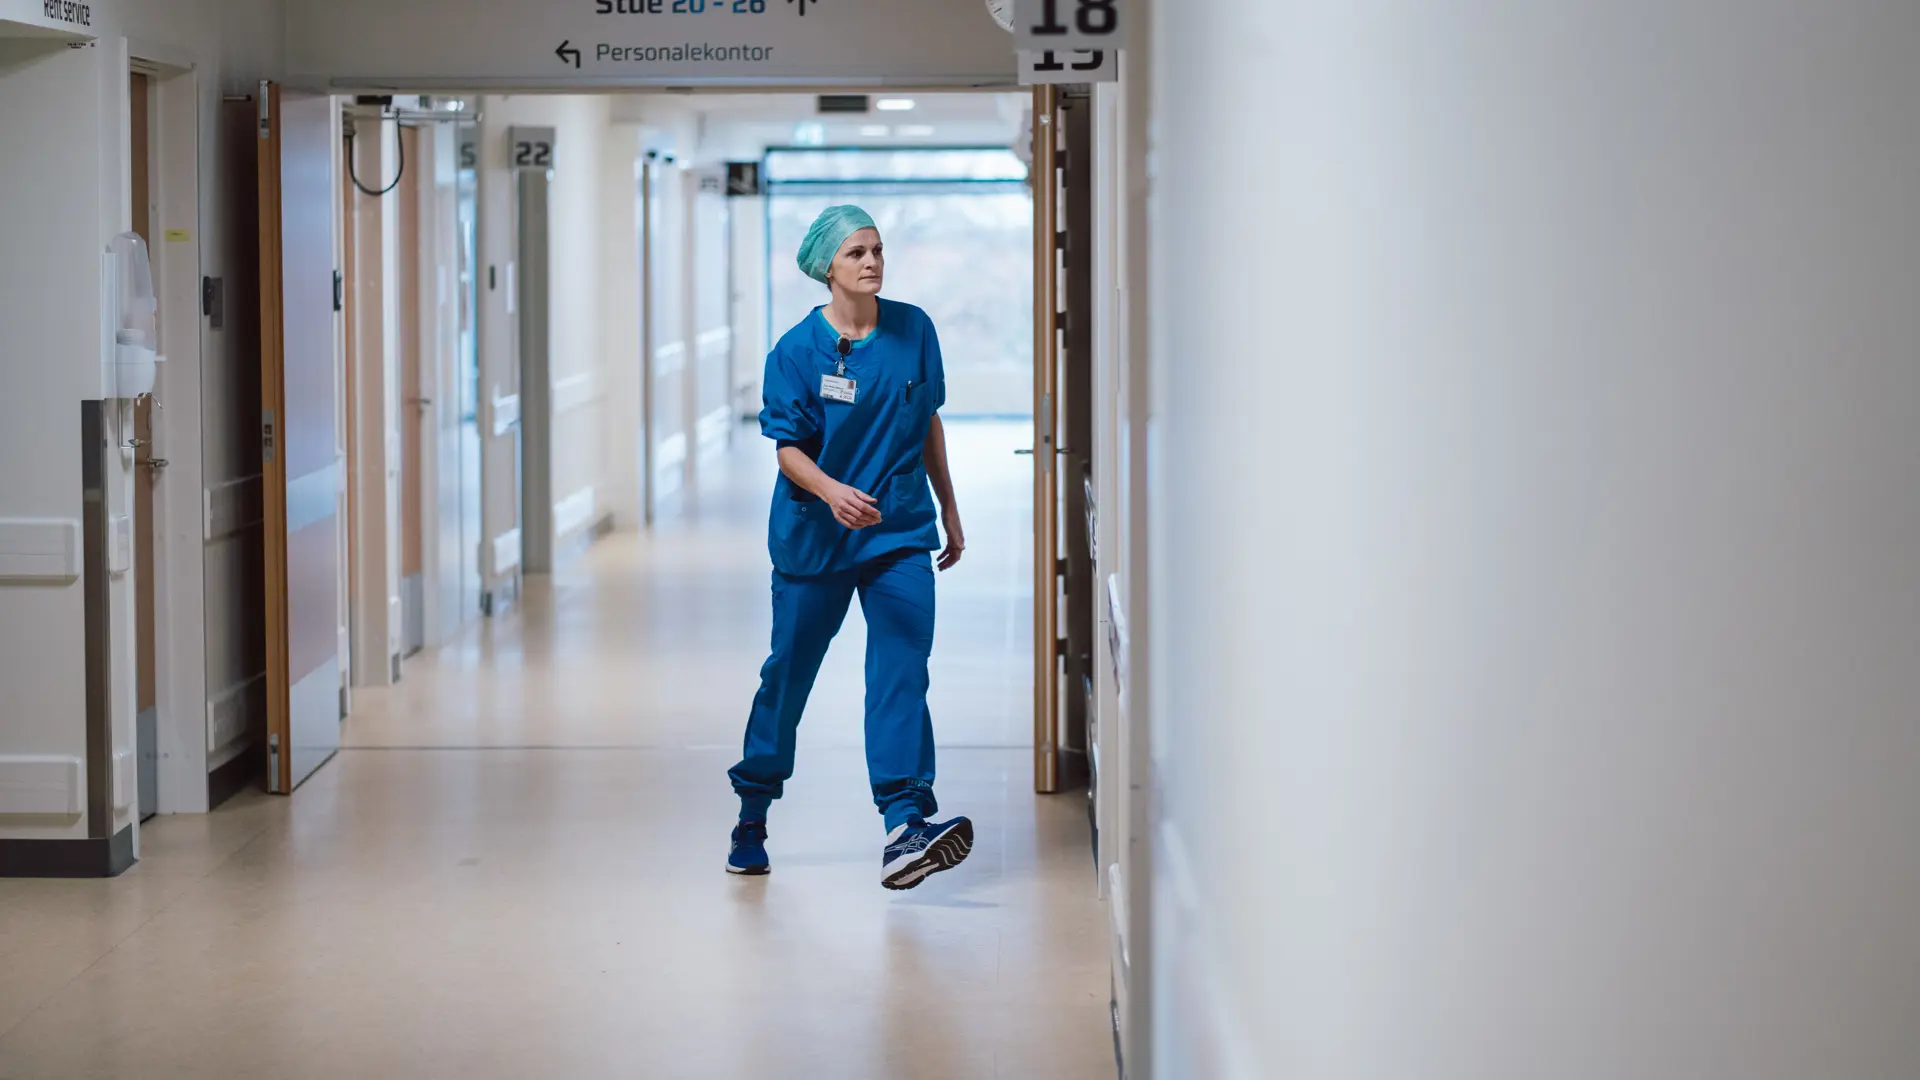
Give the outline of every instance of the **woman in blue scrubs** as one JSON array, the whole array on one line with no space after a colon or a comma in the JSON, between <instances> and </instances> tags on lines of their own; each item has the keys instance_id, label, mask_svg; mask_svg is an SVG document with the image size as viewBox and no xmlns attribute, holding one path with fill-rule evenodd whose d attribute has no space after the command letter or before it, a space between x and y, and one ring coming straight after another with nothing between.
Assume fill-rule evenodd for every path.
<instances>
[{"instance_id":1,"label":"woman in blue scrubs","mask_svg":"<svg viewBox=\"0 0 1920 1080\"><path fill-rule=\"evenodd\" d=\"M780 474L773 495L769 526L773 613L772 647L747 724L743 760L729 772L742 806L726 869L737 874L767 874L766 815L793 771L797 727L823 658L857 592L867 624L865 740L872 793L888 831L881 880L888 889L911 889L931 874L957 866L970 852L974 830L966 817L934 822L934 739L926 698L935 609L934 565L945 571L961 559L964 537L948 470L940 410L946 393L941 355L933 323L918 307L880 298L884 274L884 248L872 218L855 206L835 206L815 220L797 257L801 270L829 287L830 299L785 334L767 359L761 427L777 443Z\"/></svg>"}]
</instances>

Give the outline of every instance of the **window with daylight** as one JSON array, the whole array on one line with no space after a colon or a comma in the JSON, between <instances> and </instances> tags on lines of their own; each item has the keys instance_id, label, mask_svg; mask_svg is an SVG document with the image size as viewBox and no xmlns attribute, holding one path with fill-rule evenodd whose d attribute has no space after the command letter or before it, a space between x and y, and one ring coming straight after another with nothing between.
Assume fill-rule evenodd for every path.
<instances>
[{"instance_id":1,"label":"window with daylight","mask_svg":"<svg viewBox=\"0 0 1920 1080\"><path fill-rule=\"evenodd\" d=\"M872 214L885 240L887 258L885 296L925 308L938 328L948 381L947 418L1030 418L1032 390L1032 201L1025 164L1006 149L803 148L769 150L765 162L769 249L769 350L773 340L827 300L824 288L797 270L792 257L821 208L840 203L856 203Z\"/></svg>"}]
</instances>

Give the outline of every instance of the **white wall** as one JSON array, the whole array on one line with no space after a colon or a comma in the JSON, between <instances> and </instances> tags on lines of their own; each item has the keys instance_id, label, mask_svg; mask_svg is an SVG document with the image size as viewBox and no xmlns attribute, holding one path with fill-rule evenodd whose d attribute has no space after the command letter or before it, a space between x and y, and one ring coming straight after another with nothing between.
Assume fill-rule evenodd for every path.
<instances>
[{"instance_id":1,"label":"white wall","mask_svg":"<svg viewBox=\"0 0 1920 1080\"><path fill-rule=\"evenodd\" d=\"M109 49L69 50L61 43L0 40L0 146L34 148L34 153L0 153L0 308L0 368L6 388L0 395L0 454L9 465L0 471L0 522L59 521L77 524L82 520L81 401L101 396L103 269L106 241L118 228L102 211L120 189L113 161L101 158L110 129ZM21 756L87 760L83 582L77 578L59 583L0 583L0 782L18 783ZM0 838L83 838L89 834L85 813L0 817ZM78 805L86 808L85 770L79 772Z\"/></svg>"},{"instance_id":2,"label":"white wall","mask_svg":"<svg viewBox=\"0 0 1920 1080\"><path fill-rule=\"evenodd\" d=\"M767 328L768 253L766 249L766 210L764 196L731 198L734 385L732 389L736 414L741 417L756 416L760 411L765 358L770 349Z\"/></svg>"},{"instance_id":3,"label":"white wall","mask_svg":"<svg viewBox=\"0 0 1920 1080\"><path fill-rule=\"evenodd\" d=\"M640 457L644 429L641 404L641 367L643 334L638 162L641 134L635 125L615 123L606 130L600 163L601 303L602 355L605 383L601 459L603 463L604 506L618 528L637 529L643 524Z\"/></svg>"},{"instance_id":4,"label":"white wall","mask_svg":"<svg viewBox=\"0 0 1920 1080\"><path fill-rule=\"evenodd\" d=\"M550 192L549 360L555 402L552 493L557 504L589 493L596 505L595 519L605 514L604 490L609 479L608 394L621 381L607 347L622 335L609 327L609 288L604 276L611 248L621 244L623 233L602 218L610 169L606 155L632 154L631 139L611 137L609 99L603 96L516 96L483 99L484 137L499 142L514 125L555 127L555 164ZM481 230L512 230L511 219L483 212ZM512 190L512 176L505 171L505 151L494 154L495 178ZM504 344L483 338L482 350Z\"/></svg>"},{"instance_id":5,"label":"white wall","mask_svg":"<svg viewBox=\"0 0 1920 1080\"><path fill-rule=\"evenodd\" d=\"M243 91L279 66L281 8L271 0L155 0L137 5L96 5L95 45L42 62L27 63L9 49L0 101L0 143L40 148L33 155L9 154L0 163L0 187L19 216L10 215L3 275L26 275L0 289L5 325L4 442L10 467L0 488L0 516L79 517L79 400L99 396L100 254L107 237L130 226L126 69L130 57L196 69L200 108L198 221L176 222L180 202L165 190L161 228L187 224L205 274L228 277L252 269L232 265L222 211L230 192L220 165L226 141L219 122L220 94ZM0 753L84 754L84 652L79 639L79 585L0 597L0 683L19 706L0 727ZM169 372L197 366L198 411L205 425L177 432L162 450L180 469L169 480L213 486L245 477L245 446L258 447L258 383L244 378L245 364L257 365L257 344L203 334L201 355L172 353ZM243 536L207 547L205 582L164 582L168 603L184 606L183 618L206 624L205 639L164 640L161 663L183 660L187 672L204 665L207 685L222 690L257 674L258 642L250 640L248 612L257 609L258 561L244 556L259 546L256 530L249 549ZM116 750L131 751L131 580L115 580L116 672ZM205 785L164 763L163 808L192 810L205 806ZM84 836L84 821L0 821L0 837ZM206 735L200 683L181 679L191 694L169 719L188 728L184 745L197 747ZM115 493L124 493L127 476L115 474Z\"/></svg>"},{"instance_id":6,"label":"white wall","mask_svg":"<svg viewBox=\"0 0 1920 1080\"><path fill-rule=\"evenodd\" d=\"M1914 974L1920 970L1920 722L1920 494L1920 213L1920 6L1887 3L1759 4L1438 5L1391 0L1272 4L1186 0L1155 6L1154 391L1164 422L1152 492L1164 544L1155 548L1162 894L1155 949L1164 997L1158 1077L1862 1080L1911 1075L1920 1056Z\"/></svg>"},{"instance_id":7,"label":"white wall","mask_svg":"<svg viewBox=\"0 0 1920 1080\"><path fill-rule=\"evenodd\" d=\"M1150 1076L1153 978L1152 916L1153 781L1150 756L1153 615L1148 587L1151 507L1145 482L1150 417L1155 403L1147 385L1151 374L1146 289L1151 264L1145 214L1145 154L1150 98L1146 29L1136 26L1122 65L1122 81L1094 89L1093 381L1098 577L1094 597L1100 658L1095 664L1099 714L1097 723L1100 884L1107 900L1120 1051L1130 1077Z\"/></svg>"}]
</instances>

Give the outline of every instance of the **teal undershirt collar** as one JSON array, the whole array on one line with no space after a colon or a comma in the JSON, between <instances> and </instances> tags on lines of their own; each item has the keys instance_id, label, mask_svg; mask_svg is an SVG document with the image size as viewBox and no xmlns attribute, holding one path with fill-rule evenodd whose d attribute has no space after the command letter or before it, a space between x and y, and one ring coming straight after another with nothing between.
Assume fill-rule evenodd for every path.
<instances>
[{"instance_id":1,"label":"teal undershirt collar","mask_svg":"<svg viewBox=\"0 0 1920 1080\"><path fill-rule=\"evenodd\" d=\"M841 336L840 332L826 319L823 306L815 309L815 313L826 328L836 339ZM879 327L876 323L875 328L867 335L852 344L854 348L861 348L871 343L878 334Z\"/></svg>"}]
</instances>

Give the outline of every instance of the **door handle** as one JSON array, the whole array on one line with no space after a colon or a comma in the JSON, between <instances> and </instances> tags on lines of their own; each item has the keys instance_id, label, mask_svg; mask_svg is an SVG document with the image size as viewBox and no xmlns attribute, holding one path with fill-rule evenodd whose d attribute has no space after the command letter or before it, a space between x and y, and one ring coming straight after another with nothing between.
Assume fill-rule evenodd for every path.
<instances>
[{"instance_id":1,"label":"door handle","mask_svg":"<svg viewBox=\"0 0 1920 1080\"><path fill-rule=\"evenodd\" d=\"M139 467L149 468L158 471L167 468L170 464L168 460L163 458L155 458L148 461L138 463Z\"/></svg>"}]
</instances>

